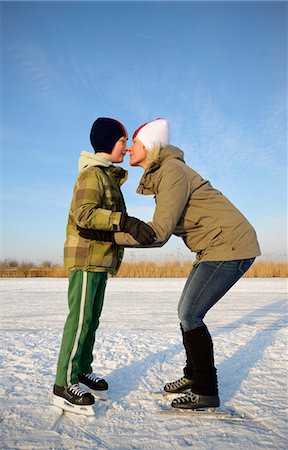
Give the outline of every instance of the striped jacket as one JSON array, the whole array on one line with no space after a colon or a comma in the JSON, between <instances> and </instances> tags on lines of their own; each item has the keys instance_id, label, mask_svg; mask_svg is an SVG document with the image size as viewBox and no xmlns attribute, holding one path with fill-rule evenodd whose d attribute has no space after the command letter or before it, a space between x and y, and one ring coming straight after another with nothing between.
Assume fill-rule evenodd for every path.
<instances>
[{"instance_id":1,"label":"striped jacket","mask_svg":"<svg viewBox=\"0 0 288 450\"><path fill-rule=\"evenodd\" d=\"M97 230L119 231L119 226L122 213L126 212L125 203L119 186L127 179L127 172L122 168L113 166L111 163L100 155L94 154L87 152L81 152L79 163L79 175L76 181L66 229L66 239L64 249L64 266L70 270L83 270L93 272L108 272L112 274L116 274L122 260L124 251L123 247L109 242L93 241L80 237L77 229L77 225L83 228L89 228Z\"/></svg>"}]
</instances>

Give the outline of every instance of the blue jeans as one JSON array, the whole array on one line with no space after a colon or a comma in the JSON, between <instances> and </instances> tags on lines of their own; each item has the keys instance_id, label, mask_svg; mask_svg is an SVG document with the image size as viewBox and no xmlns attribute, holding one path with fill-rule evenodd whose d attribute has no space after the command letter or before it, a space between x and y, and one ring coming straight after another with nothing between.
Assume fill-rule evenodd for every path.
<instances>
[{"instance_id":1,"label":"blue jeans","mask_svg":"<svg viewBox=\"0 0 288 450\"><path fill-rule=\"evenodd\" d=\"M178 314L182 327L185 332L202 326L204 325L203 319L211 307L218 302L229 289L238 281L254 262L255 258L241 260L221 261L201 262L198 266L193 267L183 290L178 306Z\"/></svg>"}]
</instances>

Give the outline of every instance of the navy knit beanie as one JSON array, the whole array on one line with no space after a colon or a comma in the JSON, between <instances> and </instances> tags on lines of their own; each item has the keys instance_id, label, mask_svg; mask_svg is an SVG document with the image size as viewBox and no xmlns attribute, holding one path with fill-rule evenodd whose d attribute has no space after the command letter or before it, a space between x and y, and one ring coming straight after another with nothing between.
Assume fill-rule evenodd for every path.
<instances>
[{"instance_id":1,"label":"navy knit beanie","mask_svg":"<svg viewBox=\"0 0 288 450\"><path fill-rule=\"evenodd\" d=\"M123 124L116 120L111 118L104 118L100 117L93 123L90 134L90 140L91 144L94 149L95 153L100 152L111 153L114 146L118 140L122 137L128 138L127 132Z\"/></svg>"}]
</instances>

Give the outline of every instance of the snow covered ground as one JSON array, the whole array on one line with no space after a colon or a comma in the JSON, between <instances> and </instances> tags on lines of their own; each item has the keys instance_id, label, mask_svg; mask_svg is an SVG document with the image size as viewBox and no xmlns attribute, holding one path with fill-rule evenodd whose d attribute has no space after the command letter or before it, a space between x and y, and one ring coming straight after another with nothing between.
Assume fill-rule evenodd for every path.
<instances>
[{"instance_id":1,"label":"snow covered ground","mask_svg":"<svg viewBox=\"0 0 288 450\"><path fill-rule=\"evenodd\" d=\"M287 281L283 279L242 279L207 315L206 322L213 336L218 370L222 407L231 408L246 416L246 421L232 422L196 416L189 413L163 414L159 411L172 401L150 394L160 390L164 383L182 375L184 358L176 310L178 301L185 279L109 279L105 305L95 347L95 371L106 378L110 385L108 402L95 401L95 419L70 414L60 415L59 411L51 406L51 393L62 330L67 310L66 294L68 283L67 279L39 279L1 279L1 407L1 449L153 449L157 450L190 448L201 449L280 449L288 448L287 430Z\"/></svg>"}]
</instances>

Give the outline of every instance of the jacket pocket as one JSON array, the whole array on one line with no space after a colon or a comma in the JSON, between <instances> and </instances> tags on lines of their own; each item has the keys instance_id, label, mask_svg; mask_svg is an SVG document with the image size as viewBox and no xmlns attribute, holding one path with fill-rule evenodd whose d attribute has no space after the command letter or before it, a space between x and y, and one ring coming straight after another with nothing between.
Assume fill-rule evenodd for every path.
<instances>
[{"instance_id":1,"label":"jacket pocket","mask_svg":"<svg viewBox=\"0 0 288 450\"><path fill-rule=\"evenodd\" d=\"M108 242L96 241L91 241L89 248L89 250L86 261L86 265L90 265L96 267L110 268L113 264L113 260L115 257L112 243Z\"/></svg>"},{"instance_id":2,"label":"jacket pocket","mask_svg":"<svg viewBox=\"0 0 288 450\"><path fill-rule=\"evenodd\" d=\"M208 231L203 227L199 228L194 229L196 230L191 229L189 234L188 230L188 239L191 245L191 250L197 252L203 252L207 249L213 247L217 243L218 239L222 232L222 228L218 227L210 231Z\"/></svg>"},{"instance_id":3,"label":"jacket pocket","mask_svg":"<svg viewBox=\"0 0 288 450\"><path fill-rule=\"evenodd\" d=\"M190 217L186 215L183 218L183 224L186 231L200 227L201 227L200 222L200 218L198 217Z\"/></svg>"},{"instance_id":4,"label":"jacket pocket","mask_svg":"<svg viewBox=\"0 0 288 450\"><path fill-rule=\"evenodd\" d=\"M222 228L220 227L216 227L218 228L214 229L212 235L210 236L210 240L208 245L209 247L213 247L214 245L217 241L218 236L222 233Z\"/></svg>"}]
</instances>

